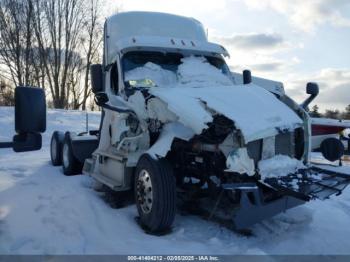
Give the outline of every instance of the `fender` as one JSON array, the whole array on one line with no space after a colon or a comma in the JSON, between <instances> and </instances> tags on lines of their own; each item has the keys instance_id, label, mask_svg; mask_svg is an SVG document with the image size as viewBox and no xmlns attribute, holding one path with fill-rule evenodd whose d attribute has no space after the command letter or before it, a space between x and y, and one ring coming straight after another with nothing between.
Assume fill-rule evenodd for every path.
<instances>
[{"instance_id":1,"label":"fender","mask_svg":"<svg viewBox=\"0 0 350 262\"><path fill-rule=\"evenodd\" d=\"M96 136L92 136L88 135L84 136L79 136L74 133L69 132L65 133L70 137L70 140L74 156L79 162L84 163L86 159L90 158L92 157L92 153L97 149L98 145L98 137Z\"/></svg>"}]
</instances>

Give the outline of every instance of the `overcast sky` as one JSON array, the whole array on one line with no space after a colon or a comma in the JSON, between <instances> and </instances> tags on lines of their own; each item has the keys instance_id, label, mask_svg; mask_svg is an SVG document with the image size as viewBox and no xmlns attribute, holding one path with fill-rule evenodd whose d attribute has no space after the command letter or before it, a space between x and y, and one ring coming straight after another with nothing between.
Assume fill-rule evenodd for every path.
<instances>
[{"instance_id":1,"label":"overcast sky","mask_svg":"<svg viewBox=\"0 0 350 262\"><path fill-rule=\"evenodd\" d=\"M342 109L350 103L350 0L344 0L188 0L110 0L113 6L112 10L119 8L123 11L139 10L158 11L193 17L201 21L208 30L210 41L222 43L230 52L231 58L226 61L236 72L246 68L251 69L254 75L265 77L283 82L289 95L293 96L297 101L301 101L306 97L305 88L307 81L319 82L321 93L315 102L322 108Z\"/></svg>"}]
</instances>

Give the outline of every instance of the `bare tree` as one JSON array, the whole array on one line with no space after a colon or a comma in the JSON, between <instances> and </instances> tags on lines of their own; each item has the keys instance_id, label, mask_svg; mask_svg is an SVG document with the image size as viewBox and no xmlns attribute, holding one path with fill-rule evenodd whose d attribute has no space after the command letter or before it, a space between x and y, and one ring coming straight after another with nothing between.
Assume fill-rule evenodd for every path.
<instances>
[{"instance_id":1,"label":"bare tree","mask_svg":"<svg viewBox=\"0 0 350 262\"><path fill-rule=\"evenodd\" d=\"M54 107L57 108L67 108L69 103L68 98L69 94L68 85L68 79L69 71L72 66L73 60L73 55L78 51L79 37L82 31L84 15L83 0L50 0L46 1L36 0L28 0L33 2L34 11L33 20L34 30L37 41L42 64L45 71L46 81L50 89Z\"/></svg>"},{"instance_id":2,"label":"bare tree","mask_svg":"<svg viewBox=\"0 0 350 262\"><path fill-rule=\"evenodd\" d=\"M68 83L68 99L70 106L70 108L75 109L79 109L82 103L81 101L82 101L83 90L81 87L82 80L82 76L84 72L84 65L83 60L78 53L73 56L73 61L69 70L67 85Z\"/></svg>"},{"instance_id":3,"label":"bare tree","mask_svg":"<svg viewBox=\"0 0 350 262\"><path fill-rule=\"evenodd\" d=\"M6 73L3 73L3 77L12 80L15 85L31 85L35 76L32 72L34 67L32 59L33 58L32 53L34 40L32 37L32 28L31 17L33 13L33 8L31 1L19 0L15 1L11 0L0 0L0 62L7 68Z\"/></svg>"},{"instance_id":4,"label":"bare tree","mask_svg":"<svg viewBox=\"0 0 350 262\"><path fill-rule=\"evenodd\" d=\"M86 61L84 76L83 97L81 104L84 111L88 107L86 106L88 98L91 94L89 74L91 64L100 62L100 55L99 51L101 47L102 41L103 31L103 27L101 21L101 8L102 4L101 0L88 0L86 7L88 11L87 18L84 22L84 33L81 39L82 48L84 52Z\"/></svg>"},{"instance_id":5,"label":"bare tree","mask_svg":"<svg viewBox=\"0 0 350 262\"><path fill-rule=\"evenodd\" d=\"M0 63L2 64L1 77L10 81L15 85L30 85L47 87L47 95L55 108L66 108L70 107L77 109L81 107L85 110L90 100L91 91L90 86L89 72L91 64L100 62L103 30L102 21L102 12L103 0L0 0Z\"/></svg>"},{"instance_id":6,"label":"bare tree","mask_svg":"<svg viewBox=\"0 0 350 262\"><path fill-rule=\"evenodd\" d=\"M0 106L14 106L14 94L13 90L4 79L0 78Z\"/></svg>"}]
</instances>

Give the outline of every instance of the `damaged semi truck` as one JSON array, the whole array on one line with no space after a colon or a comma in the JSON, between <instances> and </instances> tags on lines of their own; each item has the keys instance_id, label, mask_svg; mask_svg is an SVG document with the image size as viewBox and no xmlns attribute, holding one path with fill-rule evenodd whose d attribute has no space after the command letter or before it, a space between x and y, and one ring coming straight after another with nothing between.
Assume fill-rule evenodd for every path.
<instances>
[{"instance_id":1,"label":"damaged semi truck","mask_svg":"<svg viewBox=\"0 0 350 262\"><path fill-rule=\"evenodd\" d=\"M310 97L301 106L286 95L282 84L252 77L248 70L241 74L232 74L224 60L229 54L223 46L209 42L202 24L195 19L160 13L128 12L115 15L107 19L104 30L104 53L102 65L93 65L91 69L92 87L96 102L102 109L100 130L79 134L54 132L51 144L51 158L54 165L62 165L65 175L83 173L93 177L98 183L116 192L133 191L141 225L154 234L169 229L174 221L177 203L181 201L191 201L208 215L230 220L237 230L244 229L255 223L315 198L325 199L334 194L340 194L350 181L350 176L319 169L309 164L310 141L310 120L305 108L318 93L318 85L310 83L306 87Z\"/></svg>"}]
</instances>

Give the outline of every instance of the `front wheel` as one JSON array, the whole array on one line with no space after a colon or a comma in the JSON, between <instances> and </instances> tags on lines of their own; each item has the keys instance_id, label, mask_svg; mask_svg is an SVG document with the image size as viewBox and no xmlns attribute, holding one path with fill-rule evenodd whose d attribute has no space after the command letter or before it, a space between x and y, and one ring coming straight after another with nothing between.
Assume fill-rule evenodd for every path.
<instances>
[{"instance_id":1,"label":"front wheel","mask_svg":"<svg viewBox=\"0 0 350 262\"><path fill-rule=\"evenodd\" d=\"M135 176L135 196L136 204L140 218L140 222L150 233L160 233L169 229L173 223L176 212L176 184L172 169L169 163L165 159L155 160L148 155L144 155L140 159L137 165Z\"/></svg>"}]
</instances>

